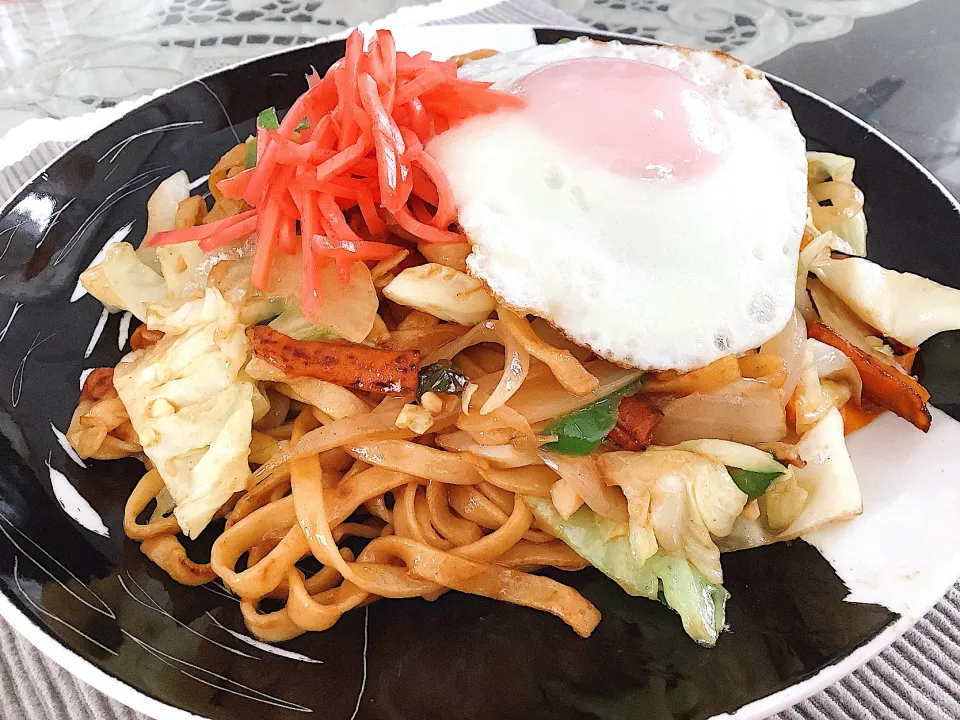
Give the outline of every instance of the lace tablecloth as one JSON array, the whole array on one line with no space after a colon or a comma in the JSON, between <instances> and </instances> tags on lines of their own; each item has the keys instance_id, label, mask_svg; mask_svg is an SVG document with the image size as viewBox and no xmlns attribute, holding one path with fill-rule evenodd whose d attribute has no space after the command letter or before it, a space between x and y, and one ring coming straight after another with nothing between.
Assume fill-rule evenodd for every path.
<instances>
[{"instance_id":1,"label":"lace tablecloth","mask_svg":"<svg viewBox=\"0 0 960 720\"><path fill-rule=\"evenodd\" d=\"M519 22L568 25L575 22L559 9L594 27L703 47L724 49L824 94L893 136L956 192L960 185L960 62L960 5L954 0L555 0L551 8L535 0L448 0L421 19L416 8L407 9L409 22ZM43 141L50 138L76 140L84 134L83 123L51 124L51 118L66 118L134 99L230 63L314 39L411 5L401 0L0 0L0 134L30 120L0 143L0 162L27 155L39 143L40 147L24 161L0 172L0 204L66 143ZM779 716L786 720L817 718L959 718L960 712L960 592L956 587L915 629L854 675ZM0 717L32 720L97 718L130 720L143 717L100 695L47 660L0 621Z\"/></svg>"},{"instance_id":2,"label":"lace tablecloth","mask_svg":"<svg viewBox=\"0 0 960 720\"><path fill-rule=\"evenodd\" d=\"M416 0L19 0L0 4L0 135L25 120L44 117L63 118L129 100L224 66L268 52L306 42L414 4ZM856 19L877 15L910 5L919 0L550 0L553 6L595 28L656 38L679 44L724 49L755 65L799 44L829 39L850 31ZM494 4L494 0L468 0L456 4L473 8Z\"/></svg>"}]
</instances>

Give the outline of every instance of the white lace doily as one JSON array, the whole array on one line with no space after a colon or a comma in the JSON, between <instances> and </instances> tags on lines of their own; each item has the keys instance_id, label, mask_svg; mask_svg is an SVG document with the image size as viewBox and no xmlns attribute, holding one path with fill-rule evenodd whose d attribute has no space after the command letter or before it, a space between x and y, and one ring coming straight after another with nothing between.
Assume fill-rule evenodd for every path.
<instances>
[{"instance_id":1,"label":"white lace doily","mask_svg":"<svg viewBox=\"0 0 960 720\"><path fill-rule=\"evenodd\" d=\"M285 47L304 43L413 4L418 0L22 0L0 6L0 135L29 118L73 116L145 95L223 66ZM641 35L679 44L727 50L752 63L760 63L797 44L834 37L848 31L857 17L882 13L910 5L919 0L547 0L554 5L598 29Z\"/></svg>"},{"instance_id":2,"label":"white lace doily","mask_svg":"<svg viewBox=\"0 0 960 720\"><path fill-rule=\"evenodd\" d=\"M829 39L849 31L855 19L866 16L882 14L914 4L920 0L556 0L557 7L601 30L640 35L672 43L729 52L752 64L759 64L798 44Z\"/></svg>"}]
</instances>

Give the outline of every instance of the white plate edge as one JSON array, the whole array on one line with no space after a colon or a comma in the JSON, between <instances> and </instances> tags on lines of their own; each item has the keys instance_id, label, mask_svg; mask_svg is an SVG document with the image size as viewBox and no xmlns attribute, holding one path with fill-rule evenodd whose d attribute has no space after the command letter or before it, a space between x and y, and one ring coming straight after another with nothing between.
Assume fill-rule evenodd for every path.
<instances>
[{"instance_id":1,"label":"white plate edge","mask_svg":"<svg viewBox=\"0 0 960 720\"><path fill-rule=\"evenodd\" d=\"M112 699L155 720L210 720L155 699L101 669L58 641L19 609L5 593L0 590L0 614L20 635L45 656L71 674Z\"/></svg>"},{"instance_id":2,"label":"white plate edge","mask_svg":"<svg viewBox=\"0 0 960 720\"><path fill-rule=\"evenodd\" d=\"M154 699L102 670L60 643L14 605L4 592L0 591L0 614L37 649L69 672L110 697L157 720L209 720ZM916 620L902 617L881 631L878 635L837 662L827 666L812 677L742 706L733 712L714 716L709 720L761 720L796 704L840 680L871 660L905 633L949 591L952 585L947 587ZM858 117L828 99L774 74L764 72L766 76L822 104L852 121L896 151L925 176L948 200L956 211L960 214L960 203L937 177L894 141ZM124 113L90 135L105 129L145 103L198 81L266 58L342 39L348 30L318 39L314 42L240 61L136 100ZM403 27L406 32L419 31L427 34L467 32L478 27L486 28L504 26L516 29L516 24L476 24ZM31 184L73 147L57 156L27 180L24 186ZM594 31L553 26L522 25L530 31L558 29L585 33ZM638 39L633 36L603 31L595 31L613 39ZM16 193L0 209L0 215L12 205ZM643 39L653 44L667 44L648 39Z\"/></svg>"}]
</instances>

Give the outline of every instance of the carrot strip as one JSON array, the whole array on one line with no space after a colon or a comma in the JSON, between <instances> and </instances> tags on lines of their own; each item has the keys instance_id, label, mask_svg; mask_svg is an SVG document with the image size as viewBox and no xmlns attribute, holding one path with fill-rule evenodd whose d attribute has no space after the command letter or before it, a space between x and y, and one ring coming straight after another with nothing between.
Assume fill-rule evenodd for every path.
<instances>
[{"instance_id":1,"label":"carrot strip","mask_svg":"<svg viewBox=\"0 0 960 720\"><path fill-rule=\"evenodd\" d=\"M459 243L466 242L466 238L461 234L439 229L416 220L406 208L402 208L393 214L399 226L412 235L428 243Z\"/></svg>"},{"instance_id":2,"label":"carrot strip","mask_svg":"<svg viewBox=\"0 0 960 720\"><path fill-rule=\"evenodd\" d=\"M261 221L257 229L258 235L251 273L251 282L254 287L265 291L269 284L270 269L279 242L279 228L280 212L279 207L274 201L268 201L263 213L257 217Z\"/></svg>"},{"instance_id":3,"label":"carrot strip","mask_svg":"<svg viewBox=\"0 0 960 720\"><path fill-rule=\"evenodd\" d=\"M400 132L406 146L406 149L400 158L400 162L408 166L418 159L424 151L423 145L416 133L405 127L401 127Z\"/></svg>"},{"instance_id":4,"label":"carrot strip","mask_svg":"<svg viewBox=\"0 0 960 720\"><path fill-rule=\"evenodd\" d=\"M413 194L419 197L429 204L435 207L439 207L439 194L435 184L421 167L414 165L413 170Z\"/></svg>"},{"instance_id":5,"label":"carrot strip","mask_svg":"<svg viewBox=\"0 0 960 720\"><path fill-rule=\"evenodd\" d=\"M257 210L250 210L207 224L173 230L156 232L145 242L148 247L157 247L191 241L202 240L212 236L221 231L251 218L255 219Z\"/></svg>"},{"instance_id":6,"label":"carrot strip","mask_svg":"<svg viewBox=\"0 0 960 720\"><path fill-rule=\"evenodd\" d=\"M381 201L385 208L393 212L399 209L399 186L398 149L393 131L394 122L385 110L379 96L376 81L368 73L363 73L359 78L361 104L370 118L379 174Z\"/></svg>"},{"instance_id":7,"label":"carrot strip","mask_svg":"<svg viewBox=\"0 0 960 720\"><path fill-rule=\"evenodd\" d=\"M423 143L430 134L430 123L421 101L415 97L407 104L411 127Z\"/></svg>"},{"instance_id":8,"label":"carrot strip","mask_svg":"<svg viewBox=\"0 0 960 720\"><path fill-rule=\"evenodd\" d=\"M326 114L317 124L312 130L311 141L316 143L317 147L326 150L333 150L338 142L337 136L333 126L331 116Z\"/></svg>"},{"instance_id":9,"label":"carrot strip","mask_svg":"<svg viewBox=\"0 0 960 720\"><path fill-rule=\"evenodd\" d=\"M808 331L809 336L838 349L851 359L861 376L865 396L878 405L895 413L926 433L931 423L931 416L926 404L930 397L928 392L912 377L889 365L883 363L849 342L824 323L818 322L811 326Z\"/></svg>"},{"instance_id":10,"label":"carrot strip","mask_svg":"<svg viewBox=\"0 0 960 720\"><path fill-rule=\"evenodd\" d=\"M237 200L242 199L248 188L253 175L253 167L241 172L230 178L226 178L217 183L217 187L223 196L229 199Z\"/></svg>"},{"instance_id":11,"label":"carrot strip","mask_svg":"<svg viewBox=\"0 0 960 720\"><path fill-rule=\"evenodd\" d=\"M337 88L329 73L316 84L309 88L303 97L302 115L308 119L312 128L316 127L321 118L328 116L335 108L339 102ZM287 114L296 117L293 113L296 108L292 108Z\"/></svg>"},{"instance_id":12,"label":"carrot strip","mask_svg":"<svg viewBox=\"0 0 960 720\"><path fill-rule=\"evenodd\" d=\"M376 34L376 44L384 77L385 89L383 96L383 103L388 113L392 113L394 106L396 90L397 71L396 58L396 48L393 36L389 31L380 29Z\"/></svg>"},{"instance_id":13,"label":"carrot strip","mask_svg":"<svg viewBox=\"0 0 960 720\"><path fill-rule=\"evenodd\" d=\"M434 217L429 211L421 198L415 196L410 199L408 205L412 215L416 218L416 220L427 225L434 225Z\"/></svg>"},{"instance_id":14,"label":"carrot strip","mask_svg":"<svg viewBox=\"0 0 960 720\"><path fill-rule=\"evenodd\" d=\"M278 136L287 139L291 139L297 127L306 115L307 93L300 96L288 110L276 131Z\"/></svg>"},{"instance_id":15,"label":"carrot strip","mask_svg":"<svg viewBox=\"0 0 960 720\"><path fill-rule=\"evenodd\" d=\"M398 191L398 202L402 208L407 203L412 193L413 185L413 180L412 167L408 164L400 162L399 167L401 182Z\"/></svg>"},{"instance_id":16,"label":"carrot strip","mask_svg":"<svg viewBox=\"0 0 960 720\"><path fill-rule=\"evenodd\" d=\"M274 199L279 206L282 213L288 218L295 220L299 219L299 213L295 204L292 199L289 189L285 188L275 194Z\"/></svg>"},{"instance_id":17,"label":"carrot strip","mask_svg":"<svg viewBox=\"0 0 960 720\"><path fill-rule=\"evenodd\" d=\"M326 222L332 233L337 239L348 240L357 242L362 241L349 227L340 209L329 194L324 192L317 193L317 202L321 215L321 222Z\"/></svg>"},{"instance_id":18,"label":"carrot strip","mask_svg":"<svg viewBox=\"0 0 960 720\"><path fill-rule=\"evenodd\" d=\"M351 144L355 143L360 134L356 127L353 109L356 103L354 94L360 62L363 51L364 40L359 30L355 29L348 38L343 63L343 74L344 90L339 94L340 106L340 117L341 121L340 136L337 149L343 151Z\"/></svg>"},{"instance_id":19,"label":"carrot strip","mask_svg":"<svg viewBox=\"0 0 960 720\"><path fill-rule=\"evenodd\" d=\"M360 188L346 183L344 178L341 178L336 181L332 181L328 182L323 185L323 191L329 194L338 200L343 199L354 201L358 200L359 196Z\"/></svg>"},{"instance_id":20,"label":"carrot strip","mask_svg":"<svg viewBox=\"0 0 960 720\"><path fill-rule=\"evenodd\" d=\"M411 80L407 81L397 89L396 96L396 104L401 105L409 103L423 93L433 89L447 81L447 76L438 68L430 66L426 68L418 75Z\"/></svg>"},{"instance_id":21,"label":"carrot strip","mask_svg":"<svg viewBox=\"0 0 960 720\"><path fill-rule=\"evenodd\" d=\"M289 255L294 255L297 251L297 240L295 232L296 220L291 217L285 217L281 219L279 227L279 247L282 252Z\"/></svg>"},{"instance_id":22,"label":"carrot strip","mask_svg":"<svg viewBox=\"0 0 960 720\"><path fill-rule=\"evenodd\" d=\"M321 302L320 287L317 275L316 259L313 252L312 238L319 232L319 210L316 203L315 195L312 191L300 189L294 196L301 211L301 308L308 319L316 319L319 315Z\"/></svg>"},{"instance_id":23,"label":"carrot strip","mask_svg":"<svg viewBox=\"0 0 960 720\"><path fill-rule=\"evenodd\" d=\"M341 151L336 155L322 162L316 169L317 182L321 184L350 169L356 164L368 153L371 148L370 140L365 136L359 139L356 143Z\"/></svg>"},{"instance_id":24,"label":"carrot strip","mask_svg":"<svg viewBox=\"0 0 960 720\"><path fill-rule=\"evenodd\" d=\"M428 153L424 152L416 159L415 166L423 170L435 187L438 195L437 210L433 224L440 229L446 229L454 220L457 213L452 190L446 177L439 165Z\"/></svg>"},{"instance_id":25,"label":"carrot strip","mask_svg":"<svg viewBox=\"0 0 960 720\"><path fill-rule=\"evenodd\" d=\"M393 244L359 240L358 241L340 240L317 234L313 239L314 250L318 256L324 257L341 258L351 263L358 261L377 261L393 257L401 248Z\"/></svg>"},{"instance_id":26,"label":"carrot strip","mask_svg":"<svg viewBox=\"0 0 960 720\"><path fill-rule=\"evenodd\" d=\"M337 198L346 198L356 201L360 188L365 188L371 192L375 200L379 198L379 191L376 183L371 184L370 179L353 177L342 175L322 183L317 182L315 175L311 172L302 172L299 168L295 181L297 185L305 189L327 192Z\"/></svg>"},{"instance_id":27,"label":"carrot strip","mask_svg":"<svg viewBox=\"0 0 960 720\"><path fill-rule=\"evenodd\" d=\"M358 201L360 210L364 221L370 234L374 237L381 240L387 238L387 229L386 225L377 213L372 194L369 189L363 187L358 190Z\"/></svg>"},{"instance_id":28,"label":"carrot strip","mask_svg":"<svg viewBox=\"0 0 960 720\"><path fill-rule=\"evenodd\" d=\"M368 74L376 81L378 88L378 94L380 88L386 88L387 82L380 55L377 46L377 41L375 38L371 43L371 48L362 60L361 64L360 73L364 73Z\"/></svg>"},{"instance_id":29,"label":"carrot strip","mask_svg":"<svg viewBox=\"0 0 960 720\"><path fill-rule=\"evenodd\" d=\"M267 189L275 164L275 155L279 146L269 141L269 135L267 137L266 147L263 151L263 155L258 160L258 164L251 170L252 176L242 198L249 204L255 207L259 205ZM258 153L260 148L258 143Z\"/></svg>"},{"instance_id":30,"label":"carrot strip","mask_svg":"<svg viewBox=\"0 0 960 720\"><path fill-rule=\"evenodd\" d=\"M353 110L353 114L357 125L360 129L361 134L370 133L371 129L370 120L361 106L355 106Z\"/></svg>"},{"instance_id":31,"label":"carrot strip","mask_svg":"<svg viewBox=\"0 0 960 720\"><path fill-rule=\"evenodd\" d=\"M242 221L231 225L223 230L200 241L199 245L199 249L204 252L209 252L215 249L236 241L256 231L258 222L258 216L253 216Z\"/></svg>"},{"instance_id":32,"label":"carrot strip","mask_svg":"<svg viewBox=\"0 0 960 720\"><path fill-rule=\"evenodd\" d=\"M258 166L268 143L269 131L258 124L256 128L256 138L257 142L256 151L256 163Z\"/></svg>"},{"instance_id":33,"label":"carrot strip","mask_svg":"<svg viewBox=\"0 0 960 720\"><path fill-rule=\"evenodd\" d=\"M278 144L278 148L275 152L275 159L278 164L298 166L311 162L312 155L316 150L320 149L317 143L311 141L298 144L292 141L286 141L278 137L270 139Z\"/></svg>"}]
</instances>

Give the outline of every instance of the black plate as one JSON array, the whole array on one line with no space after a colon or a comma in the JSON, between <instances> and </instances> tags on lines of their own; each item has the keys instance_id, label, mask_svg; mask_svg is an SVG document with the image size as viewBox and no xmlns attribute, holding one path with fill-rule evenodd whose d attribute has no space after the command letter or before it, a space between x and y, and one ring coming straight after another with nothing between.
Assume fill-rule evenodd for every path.
<instances>
[{"instance_id":1,"label":"black plate","mask_svg":"<svg viewBox=\"0 0 960 720\"><path fill-rule=\"evenodd\" d=\"M69 151L18 194L0 216L0 531L0 592L56 642L149 697L205 717L232 720L297 717L309 709L319 718L704 718L781 690L850 654L898 617L883 607L841 602L847 591L828 563L803 541L724 556L730 628L712 651L698 647L685 636L676 616L655 602L631 598L594 570L562 575L601 609L603 620L592 638L581 640L556 617L454 592L431 604L421 600L381 602L345 617L331 631L301 637L284 648L323 661L319 664L274 656L240 642L215 623L244 632L236 602L209 589L180 587L152 565L122 533L123 501L143 470L135 460L93 464L84 470L68 459L50 427L66 429L78 394L81 369L116 364L119 316L112 316L89 358L83 357L102 308L91 296L69 303L79 275L111 235L131 222L130 239L143 237L146 200L159 181L180 168L195 178L207 173L222 153L251 131L257 112L270 104L285 108L304 90L303 73L312 64L322 71L343 53L342 41L297 49L224 71L153 100ZM828 149L856 157L858 182L866 194L872 257L884 264L960 287L960 266L954 259L960 219L949 198L915 165L880 137L808 95L774 81L814 149ZM933 401L956 417L960 411L959 335L945 334L927 343L921 357ZM82 528L61 509L52 491L49 467L60 470L102 516L111 534L105 539ZM574 33L538 29L538 42L550 43Z\"/></svg>"}]
</instances>

